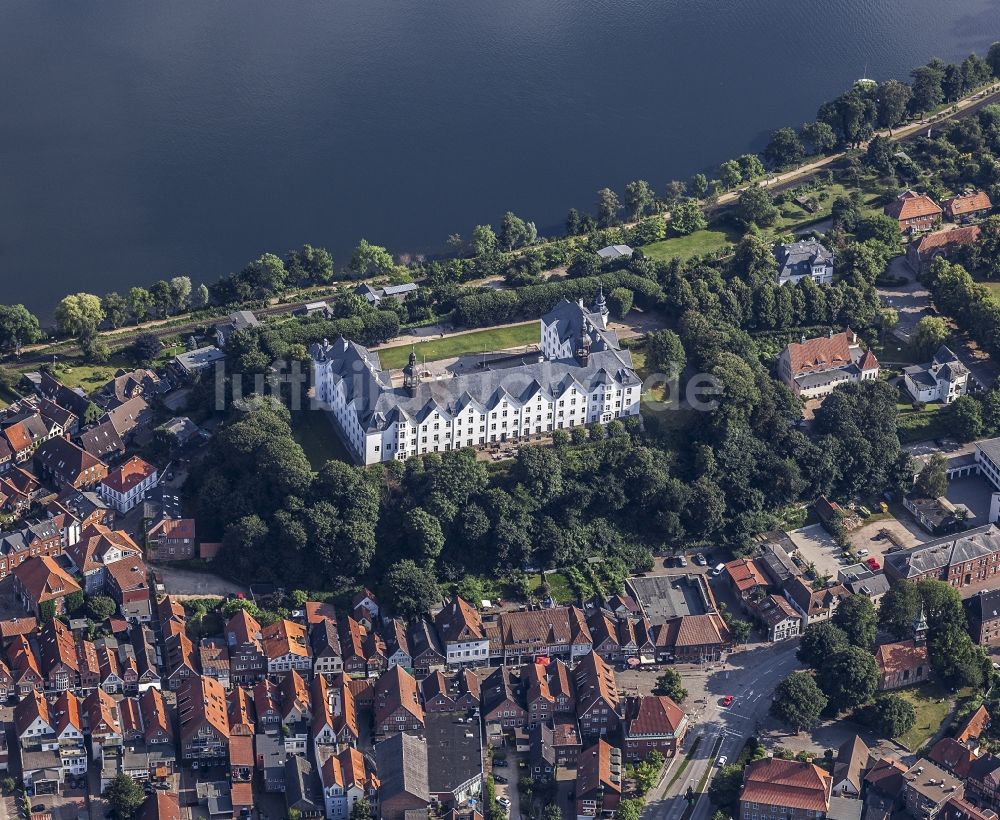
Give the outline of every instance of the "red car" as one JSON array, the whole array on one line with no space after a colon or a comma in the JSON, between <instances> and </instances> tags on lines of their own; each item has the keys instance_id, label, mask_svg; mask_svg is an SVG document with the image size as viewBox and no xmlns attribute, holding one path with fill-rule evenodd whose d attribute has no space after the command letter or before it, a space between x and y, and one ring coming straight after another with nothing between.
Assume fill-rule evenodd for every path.
<instances>
[{"instance_id":1,"label":"red car","mask_svg":"<svg viewBox=\"0 0 1000 820\"><path fill-rule=\"evenodd\" d=\"M734 696L730 695L726 695L728 696L723 697L720 704L724 707L730 707L734 700Z\"/></svg>"},{"instance_id":2,"label":"red car","mask_svg":"<svg viewBox=\"0 0 1000 820\"><path fill-rule=\"evenodd\" d=\"M869 557L865 562L868 567L873 571L877 571L881 569L881 566L877 559L873 557Z\"/></svg>"}]
</instances>

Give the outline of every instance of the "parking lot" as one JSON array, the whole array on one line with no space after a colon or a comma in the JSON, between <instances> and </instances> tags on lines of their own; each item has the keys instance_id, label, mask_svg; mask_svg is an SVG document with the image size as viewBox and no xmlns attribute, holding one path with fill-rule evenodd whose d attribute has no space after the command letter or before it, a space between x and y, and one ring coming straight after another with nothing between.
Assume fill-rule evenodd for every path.
<instances>
[{"instance_id":1,"label":"parking lot","mask_svg":"<svg viewBox=\"0 0 1000 820\"><path fill-rule=\"evenodd\" d=\"M833 538L819 523L788 532L788 536L796 546L799 555L804 563L813 565L817 576L829 576L836 579L839 570L844 564L841 558L842 551Z\"/></svg>"},{"instance_id":2,"label":"parking lot","mask_svg":"<svg viewBox=\"0 0 1000 820\"><path fill-rule=\"evenodd\" d=\"M909 514L900 508L900 514L906 517L901 519L892 518L882 519L863 526L849 533L849 539L856 550L868 550L868 556L876 557L880 564L884 564L882 556L887 552L902 548L907 548L930 539L930 535L922 530ZM883 530L891 532L898 545L891 538L881 536Z\"/></svg>"},{"instance_id":3,"label":"parking lot","mask_svg":"<svg viewBox=\"0 0 1000 820\"><path fill-rule=\"evenodd\" d=\"M494 776L496 795L498 799L504 797L510 801L509 816L513 820L518 820L521 816L517 781L526 770L519 767L522 756L510 747L499 752L503 757L495 756L492 772ZM506 783L496 782L498 776L507 781Z\"/></svg>"}]
</instances>

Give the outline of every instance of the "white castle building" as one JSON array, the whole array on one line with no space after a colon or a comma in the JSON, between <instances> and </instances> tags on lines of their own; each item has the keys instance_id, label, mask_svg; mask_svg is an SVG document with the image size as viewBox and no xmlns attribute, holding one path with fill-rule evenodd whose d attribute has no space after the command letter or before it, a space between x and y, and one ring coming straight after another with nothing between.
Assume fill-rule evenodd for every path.
<instances>
[{"instance_id":1,"label":"white castle building","mask_svg":"<svg viewBox=\"0 0 1000 820\"><path fill-rule=\"evenodd\" d=\"M342 337L311 346L315 399L333 416L353 456L363 464L407 458L413 455L522 440L559 430L639 414L641 382L634 370L630 351L619 349L617 335L607 328L607 309L601 293L591 308L565 299L541 319L541 353L484 363L479 370L442 379L423 381L413 352L404 371L402 388L392 386L389 372L382 368L378 354Z\"/></svg>"}]
</instances>

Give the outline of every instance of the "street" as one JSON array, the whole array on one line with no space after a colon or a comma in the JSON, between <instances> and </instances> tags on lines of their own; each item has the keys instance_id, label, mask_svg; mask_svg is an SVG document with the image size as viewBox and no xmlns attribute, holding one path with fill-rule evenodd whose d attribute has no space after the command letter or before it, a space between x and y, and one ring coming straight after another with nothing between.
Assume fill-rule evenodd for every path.
<instances>
[{"instance_id":1,"label":"street","mask_svg":"<svg viewBox=\"0 0 1000 820\"><path fill-rule=\"evenodd\" d=\"M735 762L747 738L756 733L768 712L773 691L780 681L799 666L795 654L799 641L786 641L775 645L769 644L732 655L726 663L699 667L686 666L678 668L689 691L689 717L691 722L682 751L659 787L650 792L643 816L644 820L679 820L688 806L683 797L689 787L696 791L706 772L713 770L720 754ZM712 813L707 793L699 795L690 820L704 820ZM668 785L691 747L700 736L697 751L673 786ZM731 694L735 699L729 708L721 706L721 698Z\"/></svg>"}]
</instances>

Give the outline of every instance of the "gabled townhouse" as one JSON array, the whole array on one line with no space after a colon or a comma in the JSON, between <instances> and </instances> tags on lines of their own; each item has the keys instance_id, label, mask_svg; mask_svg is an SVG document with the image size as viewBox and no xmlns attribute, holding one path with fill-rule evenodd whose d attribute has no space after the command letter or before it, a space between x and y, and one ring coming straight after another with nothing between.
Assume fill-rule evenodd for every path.
<instances>
[{"instance_id":1,"label":"gabled townhouse","mask_svg":"<svg viewBox=\"0 0 1000 820\"><path fill-rule=\"evenodd\" d=\"M440 643L436 630L432 623L425 618L421 618L410 627L408 635L413 670L416 675L422 677L427 675L436 670L443 670L447 663L444 647Z\"/></svg>"},{"instance_id":2,"label":"gabled townhouse","mask_svg":"<svg viewBox=\"0 0 1000 820\"><path fill-rule=\"evenodd\" d=\"M154 414L146 400L140 396L136 396L109 410L99 421L110 423L123 441L129 441L140 432L147 430L151 427Z\"/></svg>"},{"instance_id":3,"label":"gabled townhouse","mask_svg":"<svg viewBox=\"0 0 1000 820\"><path fill-rule=\"evenodd\" d=\"M25 635L18 634L11 637L7 643L6 649L10 672L16 692L22 698L34 691L41 692L45 689L45 679L41 672L41 666L35 652Z\"/></svg>"},{"instance_id":4,"label":"gabled townhouse","mask_svg":"<svg viewBox=\"0 0 1000 820\"><path fill-rule=\"evenodd\" d=\"M333 719L333 724L338 744L356 746L360 737L360 730L357 711L358 707L352 685L354 681L342 673L336 676L328 688L328 693L330 700L330 709ZM355 681L367 685L371 688L370 681Z\"/></svg>"},{"instance_id":5,"label":"gabled townhouse","mask_svg":"<svg viewBox=\"0 0 1000 820\"><path fill-rule=\"evenodd\" d=\"M115 377L93 393L93 399L96 404L107 411L123 404L131 399L138 397L149 399L168 391L169 385L162 381L152 369L138 368L130 371L121 370L116 373Z\"/></svg>"},{"instance_id":6,"label":"gabled townhouse","mask_svg":"<svg viewBox=\"0 0 1000 820\"><path fill-rule=\"evenodd\" d=\"M570 713L575 714L576 704L572 673L568 666L559 658L551 660L546 670L547 677L549 682L549 689L555 701L555 714L561 714Z\"/></svg>"},{"instance_id":7,"label":"gabled townhouse","mask_svg":"<svg viewBox=\"0 0 1000 820\"><path fill-rule=\"evenodd\" d=\"M245 688L238 686L232 689L227 695L227 707L230 733L230 737L243 736L252 737L256 729L256 724L252 694Z\"/></svg>"},{"instance_id":8,"label":"gabled townhouse","mask_svg":"<svg viewBox=\"0 0 1000 820\"><path fill-rule=\"evenodd\" d=\"M95 643L84 638L76 642L77 665L79 677L79 691L85 695L102 684L102 673L100 661Z\"/></svg>"},{"instance_id":9,"label":"gabled townhouse","mask_svg":"<svg viewBox=\"0 0 1000 820\"><path fill-rule=\"evenodd\" d=\"M582 750L578 759L575 793L576 817L612 817L621 801L624 768L621 750L600 739L594 745Z\"/></svg>"},{"instance_id":10,"label":"gabled townhouse","mask_svg":"<svg viewBox=\"0 0 1000 820\"><path fill-rule=\"evenodd\" d=\"M604 610L598 609L590 617L587 622L592 639L593 651L601 655L606 661L612 662L622 653L618 638L616 621Z\"/></svg>"},{"instance_id":11,"label":"gabled townhouse","mask_svg":"<svg viewBox=\"0 0 1000 820\"><path fill-rule=\"evenodd\" d=\"M95 643L95 652L98 658L99 670L100 688L108 694L114 694L124 691L124 682L121 675L121 669L118 660L117 648L115 639L103 640Z\"/></svg>"},{"instance_id":12,"label":"gabled townhouse","mask_svg":"<svg viewBox=\"0 0 1000 820\"><path fill-rule=\"evenodd\" d=\"M203 638L199 645L199 657L202 674L213 678L221 684L227 691L231 686L230 674L230 658L225 640L214 638Z\"/></svg>"},{"instance_id":13,"label":"gabled townhouse","mask_svg":"<svg viewBox=\"0 0 1000 820\"><path fill-rule=\"evenodd\" d=\"M97 760L106 760L110 757L121 757L123 742L123 734L117 702L101 688L92 691L87 697L83 705L87 718L87 729L92 745L92 759Z\"/></svg>"},{"instance_id":14,"label":"gabled townhouse","mask_svg":"<svg viewBox=\"0 0 1000 820\"><path fill-rule=\"evenodd\" d=\"M43 627L38 640L42 672L45 678L45 688L50 691L61 691L77 687L79 682L79 670L75 639L69 629L61 620L55 618Z\"/></svg>"},{"instance_id":15,"label":"gabled townhouse","mask_svg":"<svg viewBox=\"0 0 1000 820\"><path fill-rule=\"evenodd\" d=\"M12 454L15 463L22 463L28 460L37 449L42 444L50 439L50 430L38 414L29 416L3 428L2 434Z\"/></svg>"},{"instance_id":16,"label":"gabled townhouse","mask_svg":"<svg viewBox=\"0 0 1000 820\"><path fill-rule=\"evenodd\" d=\"M477 609L456 594L449 603L435 617L435 625L444 649L448 666L475 665L485 665L489 659L489 641L484 631L481 617Z\"/></svg>"},{"instance_id":17,"label":"gabled townhouse","mask_svg":"<svg viewBox=\"0 0 1000 820\"><path fill-rule=\"evenodd\" d=\"M266 732L278 730L281 724L281 703L277 685L267 678L256 683L253 688L253 700L258 730Z\"/></svg>"},{"instance_id":18,"label":"gabled townhouse","mask_svg":"<svg viewBox=\"0 0 1000 820\"><path fill-rule=\"evenodd\" d=\"M107 566L107 580L106 587L108 595L117 603L120 614L130 622L146 622L152 619L152 592L148 578L148 569L140 557L130 555Z\"/></svg>"},{"instance_id":19,"label":"gabled townhouse","mask_svg":"<svg viewBox=\"0 0 1000 820\"><path fill-rule=\"evenodd\" d=\"M327 620L335 624L338 619L334 605L328 602L316 601L307 601L304 605L303 609L306 620L306 624L308 629L322 622Z\"/></svg>"},{"instance_id":20,"label":"gabled townhouse","mask_svg":"<svg viewBox=\"0 0 1000 820\"><path fill-rule=\"evenodd\" d=\"M305 754L312 714L312 705L309 691L302 677L295 670L291 670L287 675L283 676L278 686L278 695L280 707L282 733L284 737L286 751L292 754Z\"/></svg>"},{"instance_id":21,"label":"gabled townhouse","mask_svg":"<svg viewBox=\"0 0 1000 820\"><path fill-rule=\"evenodd\" d=\"M168 621L164 630L164 665L166 673L167 688L171 691L177 691L188 681L200 677L199 656L193 643L188 636L183 622Z\"/></svg>"},{"instance_id":22,"label":"gabled townhouse","mask_svg":"<svg viewBox=\"0 0 1000 820\"><path fill-rule=\"evenodd\" d=\"M291 755L286 758L285 767L285 800L288 817L296 816L305 820L324 817L325 812L325 803L320 778L312 761L298 755Z\"/></svg>"},{"instance_id":23,"label":"gabled townhouse","mask_svg":"<svg viewBox=\"0 0 1000 820\"><path fill-rule=\"evenodd\" d=\"M14 591L28 612L38 618L42 607L50 607L56 616L65 613L65 598L70 595L83 592L75 580L50 556L31 557L13 570L14 579Z\"/></svg>"},{"instance_id":24,"label":"gabled townhouse","mask_svg":"<svg viewBox=\"0 0 1000 820\"><path fill-rule=\"evenodd\" d=\"M84 739L84 725L81 719L81 709L79 700L73 692L64 690L48 708L58 746L61 768L64 774L81 775L87 772L87 757Z\"/></svg>"},{"instance_id":25,"label":"gabled townhouse","mask_svg":"<svg viewBox=\"0 0 1000 820\"><path fill-rule=\"evenodd\" d=\"M59 491L66 487L71 487L78 490L95 488L108 474L108 468L104 462L62 437L57 437L47 441L35 450L35 462L43 479L50 481Z\"/></svg>"},{"instance_id":26,"label":"gabled townhouse","mask_svg":"<svg viewBox=\"0 0 1000 820\"><path fill-rule=\"evenodd\" d=\"M521 681L514 676L512 668L506 665L499 667L483 680L481 687L481 713L483 721L487 728L491 726L498 728L503 734L513 734L515 729L524 728L528 722L528 715L521 698Z\"/></svg>"},{"instance_id":27,"label":"gabled townhouse","mask_svg":"<svg viewBox=\"0 0 1000 820\"><path fill-rule=\"evenodd\" d=\"M791 605L802 617L803 621L802 625L803 629L811 624L830 619L836 611L837 607L841 601L849 596L850 592L841 584L815 590L800 577L795 577L784 588L784 596Z\"/></svg>"},{"instance_id":28,"label":"gabled townhouse","mask_svg":"<svg viewBox=\"0 0 1000 820\"><path fill-rule=\"evenodd\" d=\"M118 432L110 421L104 421L81 432L78 439L82 449L93 457L108 463L125 456L127 447Z\"/></svg>"},{"instance_id":29,"label":"gabled townhouse","mask_svg":"<svg viewBox=\"0 0 1000 820\"><path fill-rule=\"evenodd\" d=\"M180 518L162 517L148 524L146 531L146 541L147 555L151 560L166 562L196 558L197 539L195 518Z\"/></svg>"},{"instance_id":30,"label":"gabled townhouse","mask_svg":"<svg viewBox=\"0 0 1000 820\"><path fill-rule=\"evenodd\" d=\"M267 659L264 652L262 628L257 620L241 608L230 619L224 628L224 632L228 647L230 663L230 679L234 685L252 684L264 677L267 672Z\"/></svg>"},{"instance_id":31,"label":"gabled townhouse","mask_svg":"<svg viewBox=\"0 0 1000 820\"><path fill-rule=\"evenodd\" d=\"M498 653L491 653L492 657L505 663L519 663L532 661L539 655L562 657L572 663L592 650L593 640L582 611L576 607L557 607L543 610L506 612L498 616L498 629L502 650Z\"/></svg>"},{"instance_id":32,"label":"gabled townhouse","mask_svg":"<svg viewBox=\"0 0 1000 820\"><path fill-rule=\"evenodd\" d=\"M182 761L206 761L223 764L228 760L229 730L225 692L218 682L210 678L195 677L186 680L177 692L177 712L180 731L180 750Z\"/></svg>"},{"instance_id":33,"label":"gabled townhouse","mask_svg":"<svg viewBox=\"0 0 1000 820\"><path fill-rule=\"evenodd\" d=\"M229 772L231 787L230 795L233 806L233 811L236 816L240 816L242 808L247 810L247 817L255 802L252 784L255 764L254 747L252 736L239 735L230 737L228 753L229 757Z\"/></svg>"},{"instance_id":34,"label":"gabled townhouse","mask_svg":"<svg viewBox=\"0 0 1000 820\"><path fill-rule=\"evenodd\" d=\"M46 425L50 437L67 435L75 435L79 427L79 419L75 413L46 398L42 398L38 406L38 414Z\"/></svg>"},{"instance_id":35,"label":"gabled townhouse","mask_svg":"<svg viewBox=\"0 0 1000 820\"><path fill-rule=\"evenodd\" d=\"M109 470L107 475L99 482L97 489L103 500L123 516L144 500L147 493L158 485L159 477L157 468L138 456L133 456L122 464Z\"/></svg>"},{"instance_id":36,"label":"gabled townhouse","mask_svg":"<svg viewBox=\"0 0 1000 820\"><path fill-rule=\"evenodd\" d=\"M541 723L549 721L555 713L555 698L551 692L546 674L546 667L539 663L525 664L521 669L520 676L521 682L524 689L524 699L527 712L527 724L529 729Z\"/></svg>"},{"instance_id":37,"label":"gabled townhouse","mask_svg":"<svg viewBox=\"0 0 1000 820\"><path fill-rule=\"evenodd\" d=\"M605 736L616 737L619 730L621 711L621 699L613 671L598 654L591 652L583 657L574 671L577 716L583 737Z\"/></svg>"},{"instance_id":38,"label":"gabled townhouse","mask_svg":"<svg viewBox=\"0 0 1000 820\"><path fill-rule=\"evenodd\" d=\"M149 624L129 624L129 639L134 650L138 674L136 684L137 691L141 693L152 687L159 687L161 683L159 652L155 634Z\"/></svg>"},{"instance_id":39,"label":"gabled townhouse","mask_svg":"<svg viewBox=\"0 0 1000 820\"><path fill-rule=\"evenodd\" d=\"M364 756L356 749L348 748L336 755L330 753L320 765L320 774L324 795L327 820L347 820L359 800L367 800L373 805L377 802L379 781L366 764Z\"/></svg>"},{"instance_id":40,"label":"gabled townhouse","mask_svg":"<svg viewBox=\"0 0 1000 820\"><path fill-rule=\"evenodd\" d=\"M627 698L624 709L624 750L627 761L634 763L648 758L651 752L656 751L667 758L675 756L680 748L688 727L688 719L682 708L669 697L651 695Z\"/></svg>"},{"instance_id":41,"label":"gabled townhouse","mask_svg":"<svg viewBox=\"0 0 1000 820\"><path fill-rule=\"evenodd\" d=\"M971 763L965 781L965 789L966 795L979 804L995 810L1000 809L1000 758L990 752L978 758Z\"/></svg>"},{"instance_id":42,"label":"gabled townhouse","mask_svg":"<svg viewBox=\"0 0 1000 820\"><path fill-rule=\"evenodd\" d=\"M264 653L267 660L267 673L273 675L281 674L293 670L306 674L310 672L312 663L310 658L304 625L283 619L261 630Z\"/></svg>"},{"instance_id":43,"label":"gabled townhouse","mask_svg":"<svg viewBox=\"0 0 1000 820\"><path fill-rule=\"evenodd\" d=\"M13 677L7 665L0 656L0 700L6 700L14 695L16 691Z\"/></svg>"},{"instance_id":44,"label":"gabled townhouse","mask_svg":"<svg viewBox=\"0 0 1000 820\"><path fill-rule=\"evenodd\" d=\"M412 657L405 622L398 618L394 618L385 623L382 636L383 637L387 662L387 667L398 665L408 669L412 669Z\"/></svg>"},{"instance_id":45,"label":"gabled townhouse","mask_svg":"<svg viewBox=\"0 0 1000 820\"><path fill-rule=\"evenodd\" d=\"M143 727L144 739L146 744L173 748L174 740L172 725L162 693L156 688L151 688L144 691L138 698Z\"/></svg>"},{"instance_id":46,"label":"gabled townhouse","mask_svg":"<svg viewBox=\"0 0 1000 820\"><path fill-rule=\"evenodd\" d=\"M421 705L416 679L401 667L397 666L385 671L374 683L374 719L375 735L382 736L399 732L419 732L424 728L425 722L424 710Z\"/></svg>"},{"instance_id":47,"label":"gabled townhouse","mask_svg":"<svg viewBox=\"0 0 1000 820\"><path fill-rule=\"evenodd\" d=\"M628 658L636 657L639 653L640 641L642 638L641 633L638 631L639 623L627 617L618 619L617 624L617 638L621 656Z\"/></svg>"},{"instance_id":48,"label":"gabled townhouse","mask_svg":"<svg viewBox=\"0 0 1000 820\"><path fill-rule=\"evenodd\" d=\"M354 677L366 677L368 673L367 661L364 646L366 634L364 629L358 621L352 617L346 616L338 622L340 643L342 655L343 671Z\"/></svg>"},{"instance_id":49,"label":"gabled townhouse","mask_svg":"<svg viewBox=\"0 0 1000 820\"><path fill-rule=\"evenodd\" d=\"M376 768L380 782L379 795L379 813L382 820L405 820L408 812L419 812L426 811L431 801L428 776L427 740L404 733L398 733L375 745Z\"/></svg>"},{"instance_id":50,"label":"gabled townhouse","mask_svg":"<svg viewBox=\"0 0 1000 820\"><path fill-rule=\"evenodd\" d=\"M386 643L377 632L369 632L364 639L363 650L367 665L367 676L372 677L377 677L389 667Z\"/></svg>"},{"instance_id":51,"label":"gabled townhouse","mask_svg":"<svg viewBox=\"0 0 1000 820\"><path fill-rule=\"evenodd\" d=\"M337 734L332 713L329 689L325 675L315 675L310 683L311 707L312 714L310 727L313 741L316 746L337 746Z\"/></svg>"},{"instance_id":52,"label":"gabled townhouse","mask_svg":"<svg viewBox=\"0 0 1000 820\"><path fill-rule=\"evenodd\" d=\"M811 763L770 758L766 758L749 764L744 771L743 785L740 797L740 818L748 818L755 812L760 816L780 816L796 820L808 818L824 818L829 810L832 791L832 777L828 772Z\"/></svg>"},{"instance_id":53,"label":"gabled townhouse","mask_svg":"<svg viewBox=\"0 0 1000 820\"><path fill-rule=\"evenodd\" d=\"M310 645L313 662L313 674L326 676L330 680L336 675L343 671L343 662L340 641L337 629L336 622L327 618L321 618L316 622L311 624L309 628Z\"/></svg>"},{"instance_id":54,"label":"gabled townhouse","mask_svg":"<svg viewBox=\"0 0 1000 820\"><path fill-rule=\"evenodd\" d=\"M378 599L368 588L364 588L354 595L351 602L352 611L352 615L358 622L363 624L368 629L372 629L378 621L380 610Z\"/></svg>"},{"instance_id":55,"label":"gabled townhouse","mask_svg":"<svg viewBox=\"0 0 1000 820\"><path fill-rule=\"evenodd\" d=\"M58 750L58 741L56 737L54 719L50 714L49 704L40 692L34 690L21 697L14 709L14 730L22 749Z\"/></svg>"},{"instance_id":56,"label":"gabled townhouse","mask_svg":"<svg viewBox=\"0 0 1000 820\"><path fill-rule=\"evenodd\" d=\"M846 741L839 747L833 770L832 794L842 796L856 798L860 797L864 786L863 778L870 765L871 751L861 738L856 735Z\"/></svg>"},{"instance_id":57,"label":"gabled townhouse","mask_svg":"<svg viewBox=\"0 0 1000 820\"><path fill-rule=\"evenodd\" d=\"M424 709L426 713L454 712L459 710L454 696L449 690L447 679L441 671L436 671L420 681L421 696Z\"/></svg>"},{"instance_id":58,"label":"gabled townhouse","mask_svg":"<svg viewBox=\"0 0 1000 820\"><path fill-rule=\"evenodd\" d=\"M107 527L112 527L114 520L114 513L103 501L95 491L82 491L71 488L65 488L57 497L53 504L52 511L56 509L70 513L79 523L81 533L91 526L97 524Z\"/></svg>"}]
</instances>

